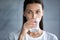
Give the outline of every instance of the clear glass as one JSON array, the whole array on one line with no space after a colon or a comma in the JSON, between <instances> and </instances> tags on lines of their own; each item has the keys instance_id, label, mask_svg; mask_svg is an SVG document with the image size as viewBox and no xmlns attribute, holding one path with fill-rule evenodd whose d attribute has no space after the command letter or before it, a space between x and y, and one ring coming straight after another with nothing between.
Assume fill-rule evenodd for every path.
<instances>
[{"instance_id":1,"label":"clear glass","mask_svg":"<svg viewBox=\"0 0 60 40\"><path fill-rule=\"evenodd\" d=\"M40 22L39 18L36 18L36 26L35 27L30 29L30 32L35 32L39 31L39 20Z\"/></svg>"}]
</instances>

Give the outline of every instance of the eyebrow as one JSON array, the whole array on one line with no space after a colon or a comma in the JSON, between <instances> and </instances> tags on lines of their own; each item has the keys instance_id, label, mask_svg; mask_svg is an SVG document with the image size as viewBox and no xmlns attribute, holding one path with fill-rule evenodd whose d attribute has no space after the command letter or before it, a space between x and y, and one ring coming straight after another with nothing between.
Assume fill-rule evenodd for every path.
<instances>
[{"instance_id":1,"label":"eyebrow","mask_svg":"<svg viewBox=\"0 0 60 40\"><path fill-rule=\"evenodd\" d=\"M30 9L25 9L31 11L33 10ZM41 9L37 9L36 11L39 10Z\"/></svg>"},{"instance_id":2,"label":"eyebrow","mask_svg":"<svg viewBox=\"0 0 60 40\"><path fill-rule=\"evenodd\" d=\"M36 9L39 10L41 9Z\"/></svg>"},{"instance_id":3,"label":"eyebrow","mask_svg":"<svg viewBox=\"0 0 60 40\"><path fill-rule=\"evenodd\" d=\"M32 10L30 9L25 9L30 11Z\"/></svg>"},{"instance_id":4,"label":"eyebrow","mask_svg":"<svg viewBox=\"0 0 60 40\"><path fill-rule=\"evenodd\" d=\"M26 9L27 11L31 11L32 13L32 10L30 9Z\"/></svg>"}]
</instances>

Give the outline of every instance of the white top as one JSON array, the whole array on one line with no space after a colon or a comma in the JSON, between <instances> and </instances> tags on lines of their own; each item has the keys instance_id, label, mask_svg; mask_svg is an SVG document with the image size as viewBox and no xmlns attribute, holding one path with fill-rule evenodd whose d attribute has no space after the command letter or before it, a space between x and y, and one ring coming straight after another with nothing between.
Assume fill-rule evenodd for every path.
<instances>
[{"instance_id":1,"label":"white top","mask_svg":"<svg viewBox=\"0 0 60 40\"><path fill-rule=\"evenodd\" d=\"M24 40L58 40L58 37L57 39L56 35L53 34L45 31L42 32L44 33L40 36L36 38L31 37L31 36L28 35L30 34L26 34L24 38ZM20 33L11 33L9 36L9 40L18 40L19 34Z\"/></svg>"}]
</instances>

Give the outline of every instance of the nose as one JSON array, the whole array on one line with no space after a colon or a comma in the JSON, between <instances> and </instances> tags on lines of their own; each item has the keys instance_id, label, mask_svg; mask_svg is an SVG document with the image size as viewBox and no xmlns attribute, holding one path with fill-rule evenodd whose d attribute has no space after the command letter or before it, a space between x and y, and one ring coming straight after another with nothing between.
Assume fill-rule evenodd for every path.
<instances>
[{"instance_id":1,"label":"nose","mask_svg":"<svg viewBox=\"0 0 60 40\"><path fill-rule=\"evenodd\" d=\"M32 18L35 19L36 18L36 14L32 14Z\"/></svg>"}]
</instances>

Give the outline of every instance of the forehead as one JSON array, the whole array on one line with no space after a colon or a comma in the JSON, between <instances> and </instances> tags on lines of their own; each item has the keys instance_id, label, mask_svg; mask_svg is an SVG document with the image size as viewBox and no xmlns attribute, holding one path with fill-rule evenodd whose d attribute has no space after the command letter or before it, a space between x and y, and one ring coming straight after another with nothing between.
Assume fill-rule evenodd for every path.
<instances>
[{"instance_id":1,"label":"forehead","mask_svg":"<svg viewBox=\"0 0 60 40\"><path fill-rule=\"evenodd\" d=\"M38 10L36 9L42 10L42 5L38 3L30 3L32 4L28 4L26 7L26 9L31 10Z\"/></svg>"}]
</instances>

